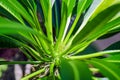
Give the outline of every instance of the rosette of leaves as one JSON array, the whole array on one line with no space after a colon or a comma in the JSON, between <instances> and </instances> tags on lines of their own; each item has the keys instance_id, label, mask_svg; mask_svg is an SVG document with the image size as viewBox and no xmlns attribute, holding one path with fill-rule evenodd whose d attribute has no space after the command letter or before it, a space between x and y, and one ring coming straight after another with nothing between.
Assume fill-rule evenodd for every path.
<instances>
[{"instance_id":1,"label":"rosette of leaves","mask_svg":"<svg viewBox=\"0 0 120 80\"><path fill-rule=\"evenodd\" d=\"M103 36L109 35L120 32L120 14L119 16L120 8L120 0L64 0L0 0L0 36L2 37L0 40L1 44L0 45L2 47L18 47L26 56L29 60L30 61L11 61L13 62L4 61L0 62L0 64L31 64L35 65L38 64L38 68L32 73L22 78L22 80L34 79L43 80L96 80L99 78L96 76L94 76L94 73L101 73L102 75L110 80L119 80L120 78L120 73L119 64L115 64L120 62L119 58L115 59L113 58L105 59L104 55L108 54L109 56L119 55L120 51L119 49L101 51L99 52L95 52L87 54L82 54L83 51L86 50L89 45L96 40ZM102 56L102 58L100 57L98 56Z\"/></svg>"}]
</instances>

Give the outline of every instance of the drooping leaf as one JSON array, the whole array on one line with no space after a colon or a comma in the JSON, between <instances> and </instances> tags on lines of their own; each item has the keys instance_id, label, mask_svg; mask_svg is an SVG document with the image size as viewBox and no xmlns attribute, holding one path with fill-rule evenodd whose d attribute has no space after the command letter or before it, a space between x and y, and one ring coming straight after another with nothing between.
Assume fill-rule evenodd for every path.
<instances>
[{"instance_id":1,"label":"drooping leaf","mask_svg":"<svg viewBox=\"0 0 120 80\"><path fill-rule=\"evenodd\" d=\"M16 34L25 33L23 32L27 33L25 32L30 33L36 35L42 36L40 37L43 38L43 36L45 37L44 38L46 37L43 35L40 33L39 33L36 31L32 29L27 26L21 24L13 21L11 21L7 19L0 17L0 34ZM44 40L47 40L47 37L46 39Z\"/></svg>"},{"instance_id":2,"label":"drooping leaf","mask_svg":"<svg viewBox=\"0 0 120 80\"><path fill-rule=\"evenodd\" d=\"M15 44L17 43L1 35L0 36L0 48L14 48L19 47L18 44Z\"/></svg>"},{"instance_id":3,"label":"drooping leaf","mask_svg":"<svg viewBox=\"0 0 120 80\"><path fill-rule=\"evenodd\" d=\"M61 76L61 79L64 80L92 80L91 76L91 72L89 70L87 65L85 65L87 64L81 61L76 60L70 61L65 61L65 60L61 62L60 72Z\"/></svg>"},{"instance_id":4,"label":"drooping leaf","mask_svg":"<svg viewBox=\"0 0 120 80\"><path fill-rule=\"evenodd\" d=\"M95 59L93 59L89 61L93 66L99 69L100 73L101 73L105 76L109 78L109 80L119 80L120 78L120 70L117 65L110 63L107 62L103 60Z\"/></svg>"}]
</instances>

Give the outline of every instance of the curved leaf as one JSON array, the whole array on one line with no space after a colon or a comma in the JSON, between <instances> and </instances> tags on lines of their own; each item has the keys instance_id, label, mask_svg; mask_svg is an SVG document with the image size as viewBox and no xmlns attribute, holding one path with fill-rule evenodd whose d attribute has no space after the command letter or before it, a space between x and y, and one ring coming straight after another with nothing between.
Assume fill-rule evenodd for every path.
<instances>
[{"instance_id":1,"label":"curved leaf","mask_svg":"<svg viewBox=\"0 0 120 80\"><path fill-rule=\"evenodd\" d=\"M7 38L1 35L0 36L0 48L15 48L20 46L15 42L14 41Z\"/></svg>"},{"instance_id":2,"label":"curved leaf","mask_svg":"<svg viewBox=\"0 0 120 80\"><path fill-rule=\"evenodd\" d=\"M109 80L119 80L120 78L120 70L117 65L110 63L107 62L103 60L95 59L93 59L89 61L92 65L99 69L101 73L105 76L109 78Z\"/></svg>"},{"instance_id":3,"label":"curved leaf","mask_svg":"<svg viewBox=\"0 0 120 80\"><path fill-rule=\"evenodd\" d=\"M45 37L47 36L42 35L41 33L36 31L33 29L29 28L29 27L13 21L10 21L10 20L0 17L0 34L15 34L26 33L30 33L36 35L38 35L45 40L49 40Z\"/></svg>"},{"instance_id":4,"label":"curved leaf","mask_svg":"<svg viewBox=\"0 0 120 80\"><path fill-rule=\"evenodd\" d=\"M91 76L92 78L92 75L90 71L89 72L88 66L85 64L86 63L78 60L68 61L66 61L65 60L61 62L60 72L61 74L61 79L64 80L92 80Z\"/></svg>"}]
</instances>

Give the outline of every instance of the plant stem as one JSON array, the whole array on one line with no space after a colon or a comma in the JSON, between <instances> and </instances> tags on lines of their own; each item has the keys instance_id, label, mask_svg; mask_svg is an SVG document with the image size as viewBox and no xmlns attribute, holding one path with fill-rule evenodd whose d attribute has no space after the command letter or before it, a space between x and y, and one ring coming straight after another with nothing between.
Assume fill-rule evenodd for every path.
<instances>
[{"instance_id":1,"label":"plant stem","mask_svg":"<svg viewBox=\"0 0 120 80\"><path fill-rule=\"evenodd\" d=\"M42 61L0 61L0 64L38 64L42 63Z\"/></svg>"},{"instance_id":2,"label":"plant stem","mask_svg":"<svg viewBox=\"0 0 120 80\"><path fill-rule=\"evenodd\" d=\"M81 60L91 58L101 56L105 54L118 53L120 53L120 50L111 50L107 51L103 51L95 53L84 55L79 56L75 56L65 57L68 59L77 59Z\"/></svg>"},{"instance_id":3,"label":"plant stem","mask_svg":"<svg viewBox=\"0 0 120 80\"><path fill-rule=\"evenodd\" d=\"M54 73L54 69L55 63L51 63L50 68L50 75L51 77Z\"/></svg>"},{"instance_id":4,"label":"plant stem","mask_svg":"<svg viewBox=\"0 0 120 80\"><path fill-rule=\"evenodd\" d=\"M120 63L120 60L105 60L105 61L113 63Z\"/></svg>"},{"instance_id":5,"label":"plant stem","mask_svg":"<svg viewBox=\"0 0 120 80\"><path fill-rule=\"evenodd\" d=\"M45 68L44 68L42 69L41 69L35 72L30 74L27 76L22 78L21 80L29 80L29 78L30 78L41 73L45 71Z\"/></svg>"}]
</instances>

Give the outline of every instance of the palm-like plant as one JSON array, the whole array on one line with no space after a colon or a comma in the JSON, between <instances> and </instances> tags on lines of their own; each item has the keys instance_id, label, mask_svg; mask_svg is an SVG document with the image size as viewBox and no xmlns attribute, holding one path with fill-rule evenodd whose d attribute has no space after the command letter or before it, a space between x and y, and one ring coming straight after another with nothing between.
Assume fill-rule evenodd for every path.
<instances>
[{"instance_id":1,"label":"palm-like plant","mask_svg":"<svg viewBox=\"0 0 120 80\"><path fill-rule=\"evenodd\" d=\"M119 32L120 30L120 15L118 14L120 10L120 1L118 0L78 0L36 0L0 0L0 35L5 38L4 39L4 40L8 39L13 43L14 47L19 47L30 61L26 62L25 61L19 62L21 61L15 62L16 61L11 62L3 61L0 62L2 64L34 64L32 65L38 64L39 69L33 73L21 79L23 80L27 80L32 77L38 75L38 80L91 80L96 79L98 78L91 74L95 72L99 72L111 80L119 80L120 78L120 71L118 67L119 66L113 63L120 62L119 55L120 54L113 55L111 54L120 53L120 50L110 50L92 53L88 54L80 55L91 43L99 38L104 35ZM104 55L109 53L110 57L104 58L94 58Z\"/></svg>"}]
</instances>

